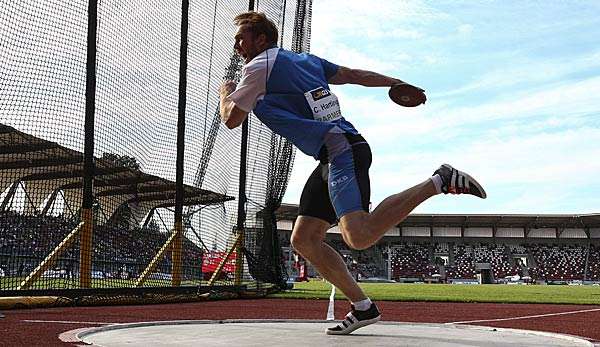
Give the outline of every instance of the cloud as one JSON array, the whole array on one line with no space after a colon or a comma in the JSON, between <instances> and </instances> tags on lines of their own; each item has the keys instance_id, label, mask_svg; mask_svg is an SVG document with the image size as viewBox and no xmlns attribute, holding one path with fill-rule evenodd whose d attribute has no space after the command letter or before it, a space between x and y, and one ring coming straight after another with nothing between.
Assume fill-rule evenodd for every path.
<instances>
[{"instance_id":1,"label":"cloud","mask_svg":"<svg viewBox=\"0 0 600 347\"><path fill-rule=\"evenodd\" d=\"M314 53L334 63L344 66L355 68L366 69L376 71L383 73L397 70L398 66L410 61L411 57L405 53L393 53L391 52L379 55L373 54L373 50L365 49L360 50L345 44L335 43L327 43L313 50Z\"/></svg>"},{"instance_id":2,"label":"cloud","mask_svg":"<svg viewBox=\"0 0 600 347\"><path fill-rule=\"evenodd\" d=\"M399 38L415 40L423 38L424 33L418 30L416 25L409 25L413 23L420 23L429 22L444 15L444 14L418 1L381 1L371 2L367 5L362 1L354 0L344 1L342 6L336 0L324 0L313 3L312 38L312 45L318 47L324 42L339 42L341 37L351 37L365 39L392 38ZM399 23L407 24L405 28L399 28Z\"/></svg>"},{"instance_id":3,"label":"cloud","mask_svg":"<svg viewBox=\"0 0 600 347\"><path fill-rule=\"evenodd\" d=\"M600 51L593 52L580 55L541 60L533 57L517 57L515 51L508 51L496 55L495 60L501 59L503 62L477 77L476 79L456 88L435 93L432 97L458 97L466 94L470 94L485 91L492 91L502 93L510 87L513 92L515 88L518 90L541 84L546 84L550 82L561 81L576 73L600 67ZM509 59L512 64L509 65L504 62Z\"/></svg>"},{"instance_id":4,"label":"cloud","mask_svg":"<svg viewBox=\"0 0 600 347\"><path fill-rule=\"evenodd\" d=\"M600 113L600 105L596 96L600 91L600 77L593 77L579 81L569 81L542 87L536 87L513 94L508 93L500 94L493 100L472 106L460 106L447 110L435 110L441 112L435 118L440 128L457 128L469 125L487 123L494 121L504 121L514 119L522 119L537 116L557 116L566 117L570 115ZM461 134L461 130L456 133Z\"/></svg>"},{"instance_id":5,"label":"cloud","mask_svg":"<svg viewBox=\"0 0 600 347\"><path fill-rule=\"evenodd\" d=\"M549 192L557 196L564 194L590 196L594 190L598 191L597 174L600 170L600 162L591 158L600 158L600 147L594 139L600 139L600 127L584 126L576 128L552 132L541 132L521 137L519 130L507 136L486 138L486 132L480 137L473 137L471 141L464 141L457 143L450 142L441 149L424 148L421 152L405 151L401 147L393 151L374 149L373 181L375 185L386 188L382 192L380 188L375 190L374 200L381 200L387 195L404 189L426 178L441 163L448 162L458 168L472 173L483 184L492 200L502 195L506 187L526 187L529 194L536 196L538 191L543 196ZM528 209L538 209L542 206L546 206L547 202L541 196L536 198L537 204L530 204ZM498 212L508 212L500 209L507 204L498 199ZM567 204L573 206L577 204L577 200L572 198ZM513 196L510 200L518 200L518 196Z\"/></svg>"},{"instance_id":6,"label":"cloud","mask_svg":"<svg viewBox=\"0 0 600 347\"><path fill-rule=\"evenodd\" d=\"M569 82L546 86L546 88L536 87L511 95L500 95L493 99L472 106L454 105L442 101L438 106L435 98L430 99L425 105L414 109L400 107L388 101L385 88L376 89L372 92L362 88L351 90L340 87L333 88L340 99L343 113L347 118L367 135L372 135L374 143L384 144L392 142L399 138L427 136L447 139L468 135L473 136L473 126L477 132L480 128L497 134L500 128L506 131L516 131L513 126L518 122L536 122L535 118L543 117L543 123L528 124L522 131L543 126L567 126L582 122L582 116L600 112L596 96L600 91L600 76L581 81ZM360 95L367 92L370 94Z\"/></svg>"},{"instance_id":7,"label":"cloud","mask_svg":"<svg viewBox=\"0 0 600 347\"><path fill-rule=\"evenodd\" d=\"M474 28L473 25L469 24L462 24L457 27L457 31L459 35L467 36L471 34L472 33Z\"/></svg>"}]
</instances>

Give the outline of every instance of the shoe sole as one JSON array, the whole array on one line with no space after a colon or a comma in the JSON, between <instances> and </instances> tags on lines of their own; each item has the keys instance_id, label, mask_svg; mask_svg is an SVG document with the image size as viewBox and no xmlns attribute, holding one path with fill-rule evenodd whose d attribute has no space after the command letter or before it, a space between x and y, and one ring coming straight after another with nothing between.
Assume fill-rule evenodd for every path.
<instances>
[{"instance_id":1,"label":"shoe sole","mask_svg":"<svg viewBox=\"0 0 600 347\"><path fill-rule=\"evenodd\" d=\"M443 166L451 170L451 171L454 170L458 171L461 175L465 176L470 182L469 183L474 186L481 192L482 196L478 196L473 194L468 194L473 195L479 197L483 199L486 199L487 195L485 191L481 185L471 176L465 172L456 169L451 166L452 165L446 164L441 165Z\"/></svg>"},{"instance_id":2,"label":"shoe sole","mask_svg":"<svg viewBox=\"0 0 600 347\"><path fill-rule=\"evenodd\" d=\"M327 335L347 335L358 329L368 325L373 324L377 322L381 319L381 315L380 315L375 318L368 320L366 320L360 321L341 331L336 331L326 330Z\"/></svg>"}]
</instances>

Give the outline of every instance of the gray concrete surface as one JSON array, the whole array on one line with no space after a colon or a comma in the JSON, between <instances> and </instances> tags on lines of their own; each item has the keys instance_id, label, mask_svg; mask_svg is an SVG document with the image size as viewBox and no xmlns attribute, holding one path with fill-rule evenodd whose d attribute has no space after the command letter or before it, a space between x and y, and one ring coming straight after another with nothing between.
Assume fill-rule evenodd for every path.
<instances>
[{"instance_id":1,"label":"gray concrete surface","mask_svg":"<svg viewBox=\"0 0 600 347\"><path fill-rule=\"evenodd\" d=\"M291 346L315 347L320 346L442 346L446 347L467 346L494 346L498 347L519 346L593 346L593 344L577 337L532 331L449 324L428 324L381 322L358 330L348 336L331 336L324 333L327 327L332 326L332 322L314 321L237 320L229 321L184 321L139 323L108 326L88 330L79 334L78 339L89 344L110 347L127 346Z\"/></svg>"}]
</instances>

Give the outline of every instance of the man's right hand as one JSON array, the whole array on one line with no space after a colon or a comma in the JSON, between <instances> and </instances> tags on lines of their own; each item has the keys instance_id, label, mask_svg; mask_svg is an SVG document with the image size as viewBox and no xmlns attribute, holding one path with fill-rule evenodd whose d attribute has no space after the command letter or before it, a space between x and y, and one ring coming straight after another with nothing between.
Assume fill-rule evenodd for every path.
<instances>
[{"instance_id":1,"label":"man's right hand","mask_svg":"<svg viewBox=\"0 0 600 347\"><path fill-rule=\"evenodd\" d=\"M237 86L235 82L229 80L225 80L219 88L220 99L219 110L222 122L229 128L232 129L242 124L248 115L249 112L244 111L237 107L233 101L226 97L236 90Z\"/></svg>"},{"instance_id":2,"label":"man's right hand","mask_svg":"<svg viewBox=\"0 0 600 347\"><path fill-rule=\"evenodd\" d=\"M237 85L235 82L229 80L225 80L219 88L219 93L221 97L225 97L232 93L236 89Z\"/></svg>"}]
</instances>

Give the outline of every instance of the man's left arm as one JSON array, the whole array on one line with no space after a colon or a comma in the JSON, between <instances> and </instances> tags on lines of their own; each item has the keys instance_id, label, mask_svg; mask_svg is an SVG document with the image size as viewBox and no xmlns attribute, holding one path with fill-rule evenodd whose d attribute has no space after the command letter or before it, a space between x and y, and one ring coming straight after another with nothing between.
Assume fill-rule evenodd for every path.
<instances>
[{"instance_id":1,"label":"man's left arm","mask_svg":"<svg viewBox=\"0 0 600 347\"><path fill-rule=\"evenodd\" d=\"M220 103L219 107L221 120L230 130L242 124L247 117L249 113L237 107L235 103L227 97L236 89L236 84L231 81L225 81L219 88L220 99Z\"/></svg>"},{"instance_id":2,"label":"man's left arm","mask_svg":"<svg viewBox=\"0 0 600 347\"><path fill-rule=\"evenodd\" d=\"M354 84L369 87L390 87L396 84L407 83L399 79L383 75L372 71L348 68L346 67L340 66L337 71L328 81L328 83L336 85L347 84Z\"/></svg>"}]
</instances>

